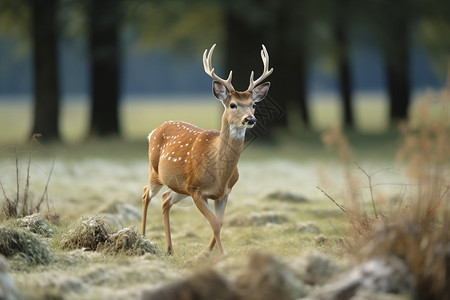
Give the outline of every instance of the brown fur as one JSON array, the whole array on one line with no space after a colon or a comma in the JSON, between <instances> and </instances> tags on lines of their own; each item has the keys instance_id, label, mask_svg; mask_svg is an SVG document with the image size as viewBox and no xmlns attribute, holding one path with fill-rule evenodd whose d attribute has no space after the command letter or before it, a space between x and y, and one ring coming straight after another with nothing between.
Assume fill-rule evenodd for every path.
<instances>
[{"instance_id":1,"label":"brown fur","mask_svg":"<svg viewBox=\"0 0 450 300\"><path fill-rule=\"evenodd\" d=\"M204 130L191 124L179 121L171 121L163 123L149 135L149 184L144 188L143 203L142 233L145 234L147 208L150 201L163 185L169 187L168 191L164 193L162 202L166 235L167 253L173 253L170 232L169 211L172 206L184 196L191 196L200 211L210 223L213 230L213 236L208 247L211 251L217 241L219 251L223 252L220 240L220 232L224 211L229 193L239 177L237 165L244 143L243 135L238 138L234 135L230 126L235 126L244 130L245 121L247 117L254 118L254 110L251 92L233 92L222 102L225 108L222 118L222 124L220 132L215 130ZM215 200L215 213L213 213L208 204L208 199ZM230 108L231 101L238 106L234 109Z\"/></svg>"}]
</instances>

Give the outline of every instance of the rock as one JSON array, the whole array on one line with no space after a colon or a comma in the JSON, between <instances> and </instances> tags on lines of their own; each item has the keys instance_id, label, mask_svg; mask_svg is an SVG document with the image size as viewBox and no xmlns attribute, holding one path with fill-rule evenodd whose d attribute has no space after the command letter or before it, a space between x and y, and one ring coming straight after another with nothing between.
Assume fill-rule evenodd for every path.
<instances>
[{"instance_id":1,"label":"rock","mask_svg":"<svg viewBox=\"0 0 450 300\"><path fill-rule=\"evenodd\" d=\"M7 272L9 271L9 266L8 262L4 256L0 254L0 299L8 300L12 300L19 299L19 293L17 288L14 282Z\"/></svg>"},{"instance_id":2,"label":"rock","mask_svg":"<svg viewBox=\"0 0 450 300\"><path fill-rule=\"evenodd\" d=\"M410 272L403 260L393 256L385 256L373 258L355 267L349 272L342 275L336 282L325 285L316 292L315 292L306 299L324 300L345 299L361 299L357 295L366 294L411 294L414 289L415 285L414 277Z\"/></svg>"},{"instance_id":3,"label":"rock","mask_svg":"<svg viewBox=\"0 0 450 300\"><path fill-rule=\"evenodd\" d=\"M99 216L104 219L104 221L108 224L109 224L113 231L117 231L122 229L124 228L123 224L119 218L120 217L116 214L106 213L102 213L97 216Z\"/></svg>"},{"instance_id":4,"label":"rock","mask_svg":"<svg viewBox=\"0 0 450 300\"><path fill-rule=\"evenodd\" d=\"M290 299L295 299L307 295L308 289L301 281L297 279L293 271L284 264L271 255L266 253L256 251L252 253L249 259L248 265L244 272L237 277L235 284L238 291L241 295L242 299L251 300L266 300L275 299L279 300Z\"/></svg>"},{"instance_id":5,"label":"rock","mask_svg":"<svg viewBox=\"0 0 450 300\"><path fill-rule=\"evenodd\" d=\"M263 226L273 224L280 224L288 221L287 217L279 213L273 212L264 212L262 213L254 213L247 215L239 215L230 217L228 221L229 226L238 226L236 227L245 226Z\"/></svg>"},{"instance_id":6,"label":"rock","mask_svg":"<svg viewBox=\"0 0 450 300\"><path fill-rule=\"evenodd\" d=\"M208 300L212 299L231 300L240 299L238 294L234 291L232 287L225 278L221 276L218 272L212 269L207 269L194 274L185 279L181 279L175 282L168 284L156 289L143 291L141 299L144 300L170 300L174 299L181 300Z\"/></svg>"},{"instance_id":7,"label":"rock","mask_svg":"<svg viewBox=\"0 0 450 300\"><path fill-rule=\"evenodd\" d=\"M305 283L312 285L323 285L333 277L336 273L338 268L332 259L328 256L319 252L316 251L304 256L298 261L293 263L292 267L295 271L297 276Z\"/></svg>"},{"instance_id":8,"label":"rock","mask_svg":"<svg viewBox=\"0 0 450 300\"><path fill-rule=\"evenodd\" d=\"M19 226L23 227L32 232L41 235L48 237L54 234L54 231L52 227L48 221L44 218L42 216L40 213L34 213L34 214L26 216L22 218L18 219L18 222Z\"/></svg>"},{"instance_id":9,"label":"rock","mask_svg":"<svg viewBox=\"0 0 450 300\"><path fill-rule=\"evenodd\" d=\"M295 203L304 203L309 201L304 196L295 194L290 192L276 191L268 194L263 198L269 200L274 200L286 202Z\"/></svg>"},{"instance_id":10,"label":"rock","mask_svg":"<svg viewBox=\"0 0 450 300\"><path fill-rule=\"evenodd\" d=\"M132 205L126 203L120 202L116 205L119 218L119 219L125 222L131 222L140 221L141 219L141 210Z\"/></svg>"},{"instance_id":11,"label":"rock","mask_svg":"<svg viewBox=\"0 0 450 300\"><path fill-rule=\"evenodd\" d=\"M305 222L298 222L297 225L297 229L299 232L306 233L320 234L321 232L321 231L318 227L315 222L309 221Z\"/></svg>"}]
</instances>

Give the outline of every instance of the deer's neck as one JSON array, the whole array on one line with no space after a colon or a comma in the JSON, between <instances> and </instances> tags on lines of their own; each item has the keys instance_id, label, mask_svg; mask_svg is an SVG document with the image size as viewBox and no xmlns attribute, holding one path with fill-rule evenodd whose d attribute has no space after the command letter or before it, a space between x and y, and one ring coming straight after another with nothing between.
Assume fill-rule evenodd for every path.
<instances>
[{"instance_id":1,"label":"deer's neck","mask_svg":"<svg viewBox=\"0 0 450 300\"><path fill-rule=\"evenodd\" d=\"M242 151L243 150L244 142L245 129L239 129L235 126L228 123L224 117L222 123L220 134L217 139L218 150L216 160L217 158L217 164L221 167L217 169L222 172L221 177L228 179L233 173L236 167Z\"/></svg>"}]
</instances>

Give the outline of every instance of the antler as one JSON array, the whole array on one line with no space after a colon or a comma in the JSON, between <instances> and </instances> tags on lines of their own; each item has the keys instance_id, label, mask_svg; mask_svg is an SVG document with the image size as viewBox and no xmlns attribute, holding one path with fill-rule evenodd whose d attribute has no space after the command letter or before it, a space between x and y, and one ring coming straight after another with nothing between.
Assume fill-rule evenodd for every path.
<instances>
[{"instance_id":1,"label":"antler","mask_svg":"<svg viewBox=\"0 0 450 300\"><path fill-rule=\"evenodd\" d=\"M262 75L255 81L253 80L254 74L252 70L250 77L250 82L249 86L247 90L251 92L255 87L265 79L273 72L273 68L272 67L269 71L268 69L269 65L269 56L267 51L264 45L262 45L261 56L264 66L264 70Z\"/></svg>"},{"instance_id":2,"label":"antler","mask_svg":"<svg viewBox=\"0 0 450 300\"><path fill-rule=\"evenodd\" d=\"M211 59L212 61L212 55L216 44L214 44L211 48L208 55L207 56L208 50L206 49L203 55L203 63L205 72L211 77L215 80L221 83L227 88L230 93L235 91L235 90L231 83L232 77L232 71L230 71L229 76L227 80L225 80L217 76L214 72L214 68L212 68Z\"/></svg>"}]
</instances>

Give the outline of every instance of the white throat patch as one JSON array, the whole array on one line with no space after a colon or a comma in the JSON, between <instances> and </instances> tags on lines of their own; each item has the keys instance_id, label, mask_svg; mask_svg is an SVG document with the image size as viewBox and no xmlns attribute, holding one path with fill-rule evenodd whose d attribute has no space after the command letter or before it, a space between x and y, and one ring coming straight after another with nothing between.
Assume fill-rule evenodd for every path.
<instances>
[{"instance_id":1,"label":"white throat patch","mask_svg":"<svg viewBox=\"0 0 450 300\"><path fill-rule=\"evenodd\" d=\"M230 127L230 133L231 137L236 139L240 139L244 138L246 129L246 127L240 126L233 124L231 124Z\"/></svg>"}]
</instances>

